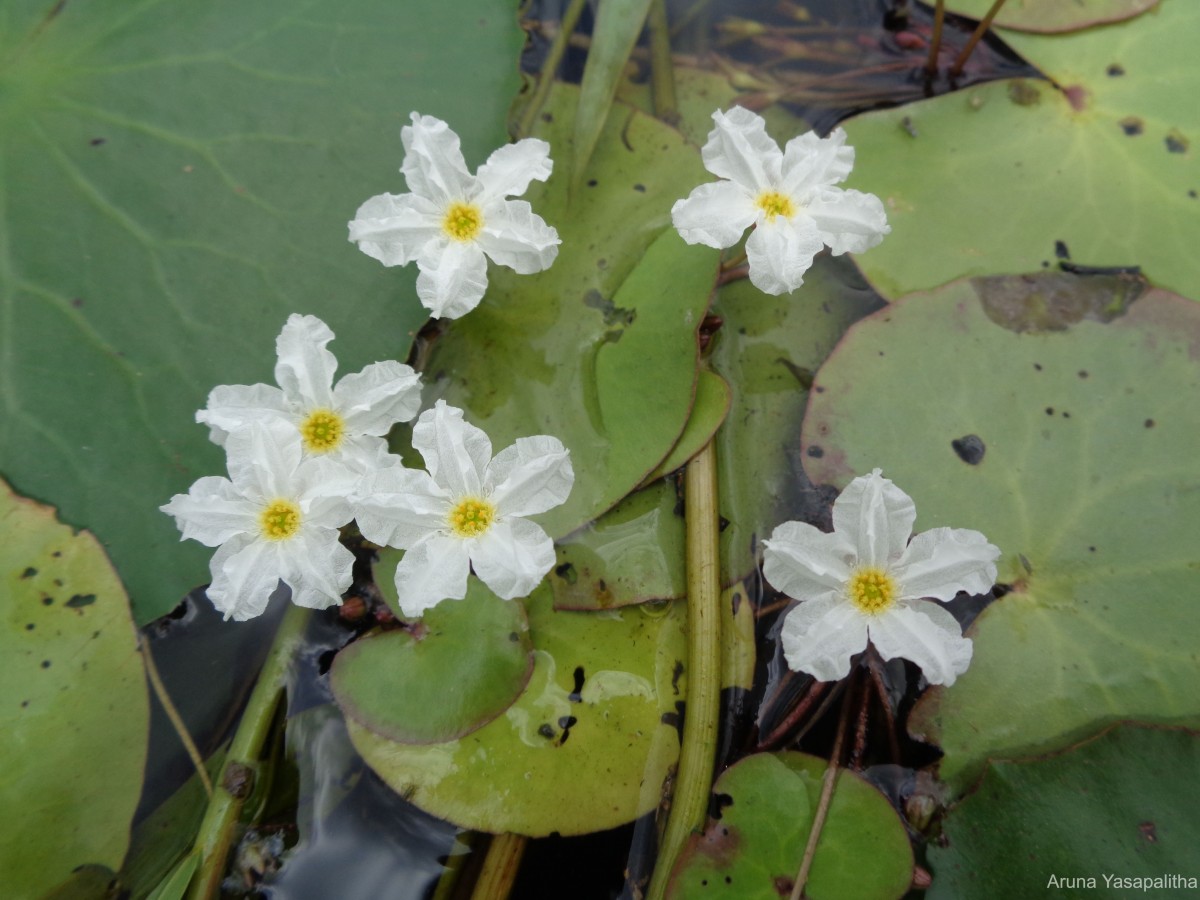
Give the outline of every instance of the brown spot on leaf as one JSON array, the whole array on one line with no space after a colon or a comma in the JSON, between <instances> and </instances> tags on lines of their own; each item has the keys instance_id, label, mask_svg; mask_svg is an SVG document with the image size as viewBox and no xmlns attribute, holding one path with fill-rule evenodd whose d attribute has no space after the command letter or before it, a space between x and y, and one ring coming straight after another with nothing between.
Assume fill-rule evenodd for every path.
<instances>
[{"instance_id":1,"label":"brown spot on leaf","mask_svg":"<svg viewBox=\"0 0 1200 900\"><path fill-rule=\"evenodd\" d=\"M1008 96L1011 102L1021 106L1031 106L1040 103L1040 91L1036 86L1026 79L1016 79L1010 83L1008 90Z\"/></svg>"},{"instance_id":2,"label":"brown spot on leaf","mask_svg":"<svg viewBox=\"0 0 1200 900\"><path fill-rule=\"evenodd\" d=\"M1190 146L1190 141L1177 129L1172 129L1166 136L1164 140L1167 150L1172 153L1182 154L1187 152Z\"/></svg>"},{"instance_id":3,"label":"brown spot on leaf","mask_svg":"<svg viewBox=\"0 0 1200 900\"><path fill-rule=\"evenodd\" d=\"M1149 843L1156 843L1158 839L1155 822L1150 821L1144 821L1138 824L1138 829L1143 838Z\"/></svg>"},{"instance_id":4,"label":"brown spot on leaf","mask_svg":"<svg viewBox=\"0 0 1200 900\"><path fill-rule=\"evenodd\" d=\"M1129 306L1146 289L1146 281L1140 277L1128 275L1099 275L1083 276L1065 272L1015 276L994 276L975 278L972 282L988 318L997 324L1017 333L1061 331L1078 322L1086 319L1106 323L1125 314Z\"/></svg>"},{"instance_id":5,"label":"brown spot on leaf","mask_svg":"<svg viewBox=\"0 0 1200 900\"><path fill-rule=\"evenodd\" d=\"M1142 134L1144 130L1144 123L1141 118L1134 116L1128 116L1118 122L1118 125L1127 136L1137 136Z\"/></svg>"},{"instance_id":6,"label":"brown spot on leaf","mask_svg":"<svg viewBox=\"0 0 1200 900\"><path fill-rule=\"evenodd\" d=\"M1120 64L1114 63L1106 67L1106 74L1111 77L1117 77L1125 75L1125 69Z\"/></svg>"}]
</instances>

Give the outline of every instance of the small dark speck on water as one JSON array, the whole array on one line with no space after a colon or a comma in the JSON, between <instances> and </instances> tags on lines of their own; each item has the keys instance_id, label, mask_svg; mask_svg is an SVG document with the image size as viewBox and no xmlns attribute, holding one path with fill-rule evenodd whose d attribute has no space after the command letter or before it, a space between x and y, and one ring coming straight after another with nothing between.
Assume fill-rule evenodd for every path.
<instances>
[{"instance_id":1,"label":"small dark speck on water","mask_svg":"<svg viewBox=\"0 0 1200 900\"><path fill-rule=\"evenodd\" d=\"M23 579L29 578L37 575L38 571L35 567L26 567L22 573L20 577Z\"/></svg>"},{"instance_id":2,"label":"small dark speck on water","mask_svg":"<svg viewBox=\"0 0 1200 900\"><path fill-rule=\"evenodd\" d=\"M1144 423L1144 428L1153 428L1156 423L1152 418L1147 418Z\"/></svg>"},{"instance_id":3,"label":"small dark speck on water","mask_svg":"<svg viewBox=\"0 0 1200 900\"><path fill-rule=\"evenodd\" d=\"M1080 370L1078 373L1078 377L1082 379L1087 379L1089 376L1089 372L1086 370Z\"/></svg>"},{"instance_id":4,"label":"small dark speck on water","mask_svg":"<svg viewBox=\"0 0 1200 900\"><path fill-rule=\"evenodd\" d=\"M44 670L50 668L52 664L50 660L44 660L41 662L41 666Z\"/></svg>"},{"instance_id":5,"label":"small dark speck on water","mask_svg":"<svg viewBox=\"0 0 1200 900\"><path fill-rule=\"evenodd\" d=\"M1055 411L1053 407L1048 407L1045 409L1045 413L1049 416L1053 416Z\"/></svg>"},{"instance_id":6,"label":"small dark speck on water","mask_svg":"<svg viewBox=\"0 0 1200 900\"><path fill-rule=\"evenodd\" d=\"M633 189L637 192L641 193L645 193L646 189L645 185L639 183L633 185Z\"/></svg>"},{"instance_id":7,"label":"small dark speck on water","mask_svg":"<svg viewBox=\"0 0 1200 900\"><path fill-rule=\"evenodd\" d=\"M1107 67L1106 74L1111 77L1117 77L1125 75L1125 69L1120 64L1114 63Z\"/></svg>"},{"instance_id":8,"label":"small dark speck on water","mask_svg":"<svg viewBox=\"0 0 1200 900\"><path fill-rule=\"evenodd\" d=\"M89 141L91 146L100 146L106 143L106 139L102 137L95 137Z\"/></svg>"},{"instance_id":9,"label":"small dark speck on water","mask_svg":"<svg viewBox=\"0 0 1200 900\"><path fill-rule=\"evenodd\" d=\"M594 187L598 185L598 181L595 179L589 179L587 183L587 187Z\"/></svg>"},{"instance_id":10,"label":"small dark speck on water","mask_svg":"<svg viewBox=\"0 0 1200 900\"><path fill-rule=\"evenodd\" d=\"M962 461L970 465L977 465L983 460L986 450L986 445L977 435L969 434L961 438L951 441L951 445L954 451Z\"/></svg>"},{"instance_id":11,"label":"small dark speck on water","mask_svg":"<svg viewBox=\"0 0 1200 900\"><path fill-rule=\"evenodd\" d=\"M1070 259L1070 252L1065 242L1061 240L1055 240L1055 254L1058 259Z\"/></svg>"},{"instance_id":12,"label":"small dark speck on water","mask_svg":"<svg viewBox=\"0 0 1200 900\"><path fill-rule=\"evenodd\" d=\"M52 605L55 602L53 597L47 596L43 596L42 600L42 604L46 606Z\"/></svg>"}]
</instances>

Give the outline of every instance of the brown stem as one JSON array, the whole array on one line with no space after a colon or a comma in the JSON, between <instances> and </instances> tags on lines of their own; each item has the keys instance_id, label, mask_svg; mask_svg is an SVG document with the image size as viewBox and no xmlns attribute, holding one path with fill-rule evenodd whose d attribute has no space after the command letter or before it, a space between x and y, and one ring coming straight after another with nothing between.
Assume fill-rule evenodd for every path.
<instances>
[{"instance_id":1,"label":"brown stem","mask_svg":"<svg viewBox=\"0 0 1200 900\"><path fill-rule=\"evenodd\" d=\"M792 709L781 723L775 727L765 739L760 739L756 749L760 751L778 746L792 729L802 720L805 715L824 695L831 685L831 682L814 682L796 705ZM791 677L793 673L789 670L787 677Z\"/></svg>"},{"instance_id":2,"label":"brown stem","mask_svg":"<svg viewBox=\"0 0 1200 900\"><path fill-rule=\"evenodd\" d=\"M925 69L929 77L935 77L937 70L937 57L940 50L944 20L944 0L936 0L934 23L928 58Z\"/></svg>"},{"instance_id":3,"label":"brown stem","mask_svg":"<svg viewBox=\"0 0 1200 900\"><path fill-rule=\"evenodd\" d=\"M891 758L892 763L900 763L900 750L896 730L895 716L883 677L882 667L883 662L873 644L868 644L867 653L867 661L872 683L880 700L884 713L887 728Z\"/></svg>"},{"instance_id":4,"label":"brown stem","mask_svg":"<svg viewBox=\"0 0 1200 900\"><path fill-rule=\"evenodd\" d=\"M948 73L950 79L954 79L960 75L964 66L974 49L990 26L993 20L1004 4L1006 0L995 0L986 15L979 23L966 44L960 52Z\"/></svg>"}]
</instances>

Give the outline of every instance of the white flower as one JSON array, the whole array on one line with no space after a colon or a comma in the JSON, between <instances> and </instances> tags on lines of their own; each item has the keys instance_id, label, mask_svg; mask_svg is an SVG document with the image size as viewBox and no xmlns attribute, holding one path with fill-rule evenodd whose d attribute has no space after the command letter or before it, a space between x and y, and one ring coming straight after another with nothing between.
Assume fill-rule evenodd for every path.
<instances>
[{"instance_id":1,"label":"white flower","mask_svg":"<svg viewBox=\"0 0 1200 900\"><path fill-rule=\"evenodd\" d=\"M352 518L349 497L359 480L347 469L325 458L305 459L296 430L277 422L257 422L229 435L226 445L230 478L211 476L197 480L187 494L176 494L161 510L174 517L184 539L194 539L217 549L210 564L212 582L206 594L227 619L245 620L261 614L280 579L291 588L293 603L317 609L339 603L341 595L350 585L353 555L338 542L338 529Z\"/></svg>"},{"instance_id":2,"label":"white flower","mask_svg":"<svg viewBox=\"0 0 1200 900\"><path fill-rule=\"evenodd\" d=\"M380 471L364 481L364 494L357 503L356 517L361 533L369 540L407 550L395 573L399 601L404 614L414 618L444 599L463 599L470 568L498 596L507 599L528 595L556 561L552 541L540 526L522 517L546 511L566 501L575 480L568 452L558 439L546 435L521 438L493 458L491 442L483 431L463 421L463 412L439 400L434 409L423 412L414 428L412 443L426 461L428 472L397 467Z\"/></svg>"},{"instance_id":3,"label":"white flower","mask_svg":"<svg viewBox=\"0 0 1200 900\"><path fill-rule=\"evenodd\" d=\"M545 181L552 171L548 142L527 138L496 150L473 177L466 168L458 136L441 120L414 112L401 133L405 154L401 169L411 193L399 195L382 194L365 201L349 224L349 237L362 251L390 267L416 261L420 270L416 285L419 298L435 317L458 318L478 306L487 286L485 256L524 275L544 270L554 262L560 242L556 230L548 226L525 201L507 201L504 197L523 195L532 180Z\"/></svg>"},{"instance_id":4,"label":"white flower","mask_svg":"<svg viewBox=\"0 0 1200 900\"><path fill-rule=\"evenodd\" d=\"M196 421L210 425L210 436L217 445L226 446L229 436L255 422L285 421L300 435L306 455L327 457L362 474L388 463L387 443L383 437L396 421L410 421L420 408L420 377L409 366L393 361L377 362L332 384L337 361L326 345L335 335L320 318L292 314L276 340L277 358L275 376L280 388L264 384L218 386L210 393L206 409L197 412Z\"/></svg>"},{"instance_id":5,"label":"white flower","mask_svg":"<svg viewBox=\"0 0 1200 900\"><path fill-rule=\"evenodd\" d=\"M878 244L890 230L882 204L875 195L832 187L845 179L853 167L854 149L844 145L846 135L840 127L823 140L811 132L789 140L783 153L766 132L763 118L743 107L734 107L727 113L713 112L715 126L701 152L706 169L725 180L702 185L672 207L673 224L685 241L723 249L736 244L747 227L757 226L746 243L750 281L769 295L787 293L798 287L821 245L828 245L834 255L864 251Z\"/></svg>"},{"instance_id":6,"label":"white flower","mask_svg":"<svg viewBox=\"0 0 1200 900\"><path fill-rule=\"evenodd\" d=\"M901 656L918 664L931 684L950 684L968 667L973 650L953 615L929 598L948 602L960 591L982 595L994 585L999 551L978 531L937 527L909 539L916 514L913 500L877 470L851 481L833 506L834 533L826 533L804 523L788 522L779 526L764 544L764 576L773 587L802 602L787 613L782 630L782 644L789 667L829 682L848 675L851 656L864 650L870 640L885 660Z\"/></svg>"}]
</instances>

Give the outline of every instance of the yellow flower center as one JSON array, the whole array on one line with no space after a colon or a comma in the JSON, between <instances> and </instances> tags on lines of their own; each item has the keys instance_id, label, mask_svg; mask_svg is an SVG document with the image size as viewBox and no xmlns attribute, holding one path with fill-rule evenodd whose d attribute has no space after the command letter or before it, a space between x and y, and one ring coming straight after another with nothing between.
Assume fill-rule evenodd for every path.
<instances>
[{"instance_id":1,"label":"yellow flower center","mask_svg":"<svg viewBox=\"0 0 1200 900\"><path fill-rule=\"evenodd\" d=\"M299 506L291 500L279 498L270 502L261 513L260 520L260 527L262 535L268 540L275 541L287 540L295 536L300 527L301 519L301 512Z\"/></svg>"},{"instance_id":2,"label":"yellow flower center","mask_svg":"<svg viewBox=\"0 0 1200 900\"><path fill-rule=\"evenodd\" d=\"M849 583L849 594L851 602L863 612L870 615L875 615L885 611L894 604L898 590L895 582L890 575L878 568L868 567L857 570L852 576Z\"/></svg>"},{"instance_id":3,"label":"yellow flower center","mask_svg":"<svg viewBox=\"0 0 1200 900\"><path fill-rule=\"evenodd\" d=\"M345 423L341 416L329 409L317 409L310 413L299 426L305 448L311 453L326 453L335 449L341 444L345 433Z\"/></svg>"},{"instance_id":4,"label":"yellow flower center","mask_svg":"<svg viewBox=\"0 0 1200 900\"><path fill-rule=\"evenodd\" d=\"M779 215L789 219L793 217L795 213L794 205L789 197L776 191L763 191L756 200L756 205L763 211L766 221L771 222Z\"/></svg>"},{"instance_id":5,"label":"yellow flower center","mask_svg":"<svg viewBox=\"0 0 1200 900\"><path fill-rule=\"evenodd\" d=\"M464 242L475 239L483 226L483 218L481 210L475 205L459 201L451 204L443 220L443 229L448 236L455 240Z\"/></svg>"},{"instance_id":6,"label":"yellow flower center","mask_svg":"<svg viewBox=\"0 0 1200 900\"><path fill-rule=\"evenodd\" d=\"M474 537L486 532L492 524L496 516L495 507L488 501L476 498L466 498L459 501L457 505L451 510L448 516L448 523L455 534L462 538Z\"/></svg>"}]
</instances>

